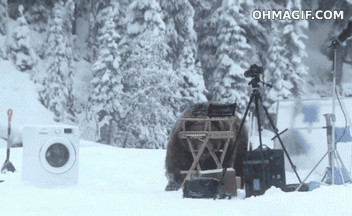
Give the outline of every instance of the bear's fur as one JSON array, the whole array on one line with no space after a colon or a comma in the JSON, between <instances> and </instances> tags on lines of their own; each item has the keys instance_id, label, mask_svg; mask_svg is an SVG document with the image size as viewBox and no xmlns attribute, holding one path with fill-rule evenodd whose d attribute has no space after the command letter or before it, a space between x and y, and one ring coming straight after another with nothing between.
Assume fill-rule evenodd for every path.
<instances>
[{"instance_id":1,"label":"bear's fur","mask_svg":"<svg viewBox=\"0 0 352 216\"><path fill-rule=\"evenodd\" d=\"M166 158L166 175L168 179L168 184L164 190L178 190L186 176L180 174L180 170L188 170L193 162L193 158L186 139L181 139L178 135L183 129L182 121L178 121L172 132L168 142ZM223 165L226 167L233 167L236 171L237 175L241 176L243 172L242 160L247 149L247 134L245 128L243 128L239 137L236 159L234 164L229 164L231 160L235 139L231 139L226 156L225 157ZM181 118L188 118L206 116L209 103L204 103L200 104L197 104L189 108L182 114ZM216 169L216 164L206 148L199 162L202 170ZM199 131L204 130L204 121L195 121L193 122L187 121L186 126L186 131ZM230 128L229 121L223 121L223 125L218 122L214 121L211 126L212 130L223 131L228 131ZM212 140L208 141L211 142L214 149L218 148L222 149L226 140ZM241 121L236 115L234 122L233 129L236 137ZM201 142L200 140L192 139L192 143Z\"/></svg>"}]
</instances>

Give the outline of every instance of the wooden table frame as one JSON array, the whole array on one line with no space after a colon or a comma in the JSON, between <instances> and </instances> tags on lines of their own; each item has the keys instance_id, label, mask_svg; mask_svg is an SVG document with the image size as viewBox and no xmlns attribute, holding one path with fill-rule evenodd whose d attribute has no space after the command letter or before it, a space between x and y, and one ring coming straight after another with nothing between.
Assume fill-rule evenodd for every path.
<instances>
[{"instance_id":1,"label":"wooden table frame","mask_svg":"<svg viewBox=\"0 0 352 216\"><path fill-rule=\"evenodd\" d=\"M181 186L182 188L185 181L190 178L191 175L197 175L201 169L199 161L206 147L208 149L211 156L215 162L218 169L223 169L222 165L231 139L235 138L235 132L233 131L233 127L235 119L235 115L230 117L216 117L212 118L208 117L198 118L181 118L180 121L182 121L183 127L183 131L179 132L179 137L182 139L186 139L190 149L193 158L193 162L189 170L179 172L182 174L187 174ZM186 131L186 121L203 121L205 124L203 131ZM220 159L216 156L215 151L210 141L211 140L227 139L221 153ZM220 125L224 125L224 121L228 121L230 126L229 131L213 131L211 127L211 121L217 121ZM198 139L202 141L202 143L198 149L194 149L192 142L192 139Z\"/></svg>"}]
</instances>

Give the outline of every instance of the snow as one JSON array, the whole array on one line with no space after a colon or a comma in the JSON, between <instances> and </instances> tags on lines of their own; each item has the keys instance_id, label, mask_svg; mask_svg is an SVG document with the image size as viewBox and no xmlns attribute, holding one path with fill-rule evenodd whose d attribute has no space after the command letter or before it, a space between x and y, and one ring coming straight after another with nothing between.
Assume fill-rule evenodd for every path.
<instances>
[{"instance_id":1,"label":"snow","mask_svg":"<svg viewBox=\"0 0 352 216\"><path fill-rule=\"evenodd\" d=\"M164 175L164 164L165 150L155 150L125 149L102 145L81 140L79 168L79 183L75 186L47 189L36 187L21 180L21 170L22 148L15 148L11 150L11 161L17 169L17 173L7 173L0 176L5 182L0 184L1 195L0 200L0 211L9 215L126 215L229 215L247 215L349 215L352 210L352 200L346 198L352 193L352 185L344 186L323 186L311 192L297 192L285 193L276 188L269 189L264 196L245 198L243 189L238 191L239 195L229 200L195 199L187 199L182 197L182 191L170 192L163 191L167 181ZM0 149L0 158L5 158L5 149ZM292 173L288 172L286 177L293 178Z\"/></svg>"},{"instance_id":2,"label":"snow","mask_svg":"<svg viewBox=\"0 0 352 216\"><path fill-rule=\"evenodd\" d=\"M24 125L35 124L53 124L53 114L45 108L39 103L35 85L29 80L29 74L18 72L10 61L0 61L0 68L2 68L0 75L0 84L1 88L0 95L1 100L0 107L0 137L6 137L7 131L7 111L9 108L13 109L12 125L14 128L13 132L14 134L13 143L21 142L20 130Z\"/></svg>"}]
</instances>

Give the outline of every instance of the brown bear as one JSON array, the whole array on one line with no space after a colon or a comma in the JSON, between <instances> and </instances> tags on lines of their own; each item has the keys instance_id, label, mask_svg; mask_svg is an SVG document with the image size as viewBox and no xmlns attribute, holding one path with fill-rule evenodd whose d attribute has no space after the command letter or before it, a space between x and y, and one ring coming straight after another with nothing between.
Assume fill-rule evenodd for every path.
<instances>
[{"instance_id":1,"label":"brown bear","mask_svg":"<svg viewBox=\"0 0 352 216\"><path fill-rule=\"evenodd\" d=\"M165 189L167 191L176 190L180 189L182 183L186 175L181 175L180 171L189 169L193 162L193 157L186 139L182 139L178 136L179 132L183 130L183 125L182 121L178 121L175 126L169 138L166 157L166 175L168 180L168 184ZM247 150L247 143L248 141L246 129L243 128L237 142L237 153L235 163L230 165L235 142L235 138L231 139L228 150L223 163L223 167L233 167L236 171L237 176L242 176L243 172L243 167L242 162L244 155ZM182 118L206 117L208 114L209 103L203 103L199 104L195 104L184 111L181 117ZM199 161L200 166L202 170L216 169L216 164L206 148ZM185 126L187 131L199 131L204 130L205 125L203 121L187 121ZM212 121L211 126L212 130L223 131L228 131L230 128L230 121L224 121L220 123L216 121ZM215 148L222 148L226 140L211 140L212 146ZM236 115L234 122L233 129L236 137L241 121ZM202 142L193 138L192 143Z\"/></svg>"}]
</instances>

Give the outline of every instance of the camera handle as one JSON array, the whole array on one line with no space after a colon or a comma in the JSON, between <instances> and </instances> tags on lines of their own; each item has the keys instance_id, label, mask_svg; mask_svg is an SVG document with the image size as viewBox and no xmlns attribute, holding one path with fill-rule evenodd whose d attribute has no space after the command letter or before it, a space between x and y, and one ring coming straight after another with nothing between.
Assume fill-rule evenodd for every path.
<instances>
[{"instance_id":1,"label":"camera handle","mask_svg":"<svg viewBox=\"0 0 352 216\"><path fill-rule=\"evenodd\" d=\"M262 81L259 82L261 83L265 86L269 88L272 88L274 86L270 84Z\"/></svg>"}]
</instances>

